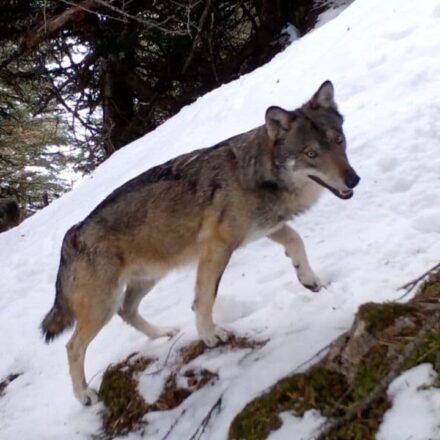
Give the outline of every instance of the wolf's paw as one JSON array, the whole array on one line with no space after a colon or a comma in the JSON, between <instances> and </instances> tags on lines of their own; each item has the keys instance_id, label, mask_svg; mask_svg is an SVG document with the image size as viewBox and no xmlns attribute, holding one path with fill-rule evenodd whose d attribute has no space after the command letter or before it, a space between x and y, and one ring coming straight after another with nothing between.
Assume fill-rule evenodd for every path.
<instances>
[{"instance_id":1,"label":"wolf's paw","mask_svg":"<svg viewBox=\"0 0 440 440\"><path fill-rule=\"evenodd\" d=\"M85 406L90 406L96 404L99 400L99 398L97 392L91 388L87 387L87 388L80 392L76 394L77 399Z\"/></svg>"},{"instance_id":2,"label":"wolf's paw","mask_svg":"<svg viewBox=\"0 0 440 440\"><path fill-rule=\"evenodd\" d=\"M318 277L312 272L306 274L301 276L298 273L298 278L302 285L308 289L314 292L318 292L324 287L322 283Z\"/></svg>"},{"instance_id":3,"label":"wolf's paw","mask_svg":"<svg viewBox=\"0 0 440 440\"><path fill-rule=\"evenodd\" d=\"M213 330L203 330L198 333L202 341L209 347L214 347L219 341L224 342L228 340L231 335L231 333L224 329L218 326L214 326Z\"/></svg>"},{"instance_id":4,"label":"wolf's paw","mask_svg":"<svg viewBox=\"0 0 440 440\"><path fill-rule=\"evenodd\" d=\"M162 337L174 337L179 331L180 330L174 327L164 327L154 326L150 323L149 326L146 332L145 332L150 339L154 339Z\"/></svg>"},{"instance_id":5,"label":"wolf's paw","mask_svg":"<svg viewBox=\"0 0 440 440\"><path fill-rule=\"evenodd\" d=\"M178 328L174 327L162 327L161 330L161 335L159 336L169 337L171 338L175 336L179 333L180 330Z\"/></svg>"},{"instance_id":6,"label":"wolf's paw","mask_svg":"<svg viewBox=\"0 0 440 440\"><path fill-rule=\"evenodd\" d=\"M304 286L305 287L313 292L319 292L322 288L323 287L322 285L318 283L313 283L315 284L309 285L303 284Z\"/></svg>"}]
</instances>

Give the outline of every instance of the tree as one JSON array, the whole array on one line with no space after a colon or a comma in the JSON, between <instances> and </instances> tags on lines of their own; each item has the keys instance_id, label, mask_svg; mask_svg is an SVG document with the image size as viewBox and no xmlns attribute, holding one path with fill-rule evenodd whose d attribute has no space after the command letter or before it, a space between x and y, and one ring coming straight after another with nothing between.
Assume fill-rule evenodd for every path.
<instances>
[{"instance_id":1,"label":"tree","mask_svg":"<svg viewBox=\"0 0 440 440\"><path fill-rule=\"evenodd\" d=\"M9 83L8 73L15 73L9 70L7 75L0 75L0 198L12 197L20 203L27 215L32 213L66 190L69 186L69 182L59 176L65 169L69 161L63 151L69 140L65 124L62 117L53 105L47 107L45 112L40 112L34 117L35 105L38 101L38 97L35 91L35 84L27 82L25 77L17 86Z\"/></svg>"},{"instance_id":2,"label":"tree","mask_svg":"<svg viewBox=\"0 0 440 440\"><path fill-rule=\"evenodd\" d=\"M0 21L0 41L5 47L15 47L0 58L0 67L6 76L13 70L21 73L9 80L15 85L24 77L31 81L44 80L45 86L40 88L39 111L43 112L55 102L71 115L70 126L76 144L84 153L83 169L90 169L130 141L153 129L202 94L249 71L266 62L286 45L287 38L282 33L288 23L293 23L303 34L312 26L317 15L325 6L326 0L131 0L5 0Z\"/></svg>"}]
</instances>

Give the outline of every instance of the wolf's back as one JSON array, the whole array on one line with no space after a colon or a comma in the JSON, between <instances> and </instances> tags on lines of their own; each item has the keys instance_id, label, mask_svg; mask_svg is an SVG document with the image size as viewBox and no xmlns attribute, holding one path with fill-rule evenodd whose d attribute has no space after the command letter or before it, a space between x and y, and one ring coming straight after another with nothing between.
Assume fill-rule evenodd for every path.
<instances>
[{"instance_id":1,"label":"wolf's back","mask_svg":"<svg viewBox=\"0 0 440 440\"><path fill-rule=\"evenodd\" d=\"M69 229L64 238L61 250L60 262L56 282L56 294L54 304L41 323L41 327L46 344L52 341L52 340L66 329L73 325L75 319L72 311L65 291L65 287L66 280L69 276L69 272L74 258L77 252L76 235L79 228L79 224Z\"/></svg>"}]
</instances>

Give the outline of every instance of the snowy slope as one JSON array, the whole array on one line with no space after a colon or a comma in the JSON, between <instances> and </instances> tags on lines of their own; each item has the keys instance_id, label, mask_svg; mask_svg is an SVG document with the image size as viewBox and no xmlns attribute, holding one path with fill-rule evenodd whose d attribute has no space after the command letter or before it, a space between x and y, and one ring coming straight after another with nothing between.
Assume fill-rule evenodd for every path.
<instances>
[{"instance_id":1,"label":"snowy slope","mask_svg":"<svg viewBox=\"0 0 440 440\"><path fill-rule=\"evenodd\" d=\"M188 440L219 396L223 395L221 411L215 414L201 439L225 440L231 419L247 402L284 375L293 372L350 325L357 307L363 302L393 300L401 294L396 288L440 261L440 0L367 0L357 0L338 17L295 43L265 66L203 97L153 132L115 154L75 189L15 229L0 235L0 379L17 372L24 373L7 387L5 396L0 398L0 439L84 439L99 431L101 405L83 409L72 395L64 346L70 331L50 345L44 345L37 326L52 304L61 239L69 226L81 219L117 186L146 169L176 155L212 144L261 124L265 110L270 104L294 108L308 99L324 79L332 79L336 89L336 99L346 119L345 127L350 161L362 179L352 200L343 201L326 192L315 208L293 221L306 243L312 266L328 289L313 295L298 283L290 264L279 247L262 239L235 253L222 281L214 315L216 321L240 335L270 340L264 348L253 352L213 352L197 361L202 366L219 373L219 382L194 394L175 410L149 415L146 439L161 440L185 408L168 439ZM166 369L171 367L178 348L197 338L191 307L195 269L189 268L174 273L156 287L141 305L142 314L156 323L181 327L181 338L174 344ZM173 342L165 339L149 341L115 317L90 345L86 360L86 373L93 387L98 387L106 366L136 351L157 357L162 365ZM320 416L310 413L306 421L286 419L286 425L271 438L281 440L309 439ZM141 386L150 400L159 392L163 375L142 378ZM388 422L386 439L399 439L398 423ZM431 438L439 440L438 424L431 413ZM437 397L435 409L438 415L440 408Z\"/></svg>"}]
</instances>

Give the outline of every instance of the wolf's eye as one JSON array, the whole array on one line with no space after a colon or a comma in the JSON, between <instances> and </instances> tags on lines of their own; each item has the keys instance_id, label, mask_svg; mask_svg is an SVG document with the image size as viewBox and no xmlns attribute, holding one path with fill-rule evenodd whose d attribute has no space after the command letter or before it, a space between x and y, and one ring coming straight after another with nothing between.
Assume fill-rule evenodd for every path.
<instances>
[{"instance_id":1,"label":"wolf's eye","mask_svg":"<svg viewBox=\"0 0 440 440\"><path fill-rule=\"evenodd\" d=\"M317 157L318 156L316 152L312 150L308 150L303 153L308 157L308 158L313 159Z\"/></svg>"},{"instance_id":2,"label":"wolf's eye","mask_svg":"<svg viewBox=\"0 0 440 440\"><path fill-rule=\"evenodd\" d=\"M336 143L338 144L342 144L344 140L344 137L342 135L338 135L336 138Z\"/></svg>"}]
</instances>

